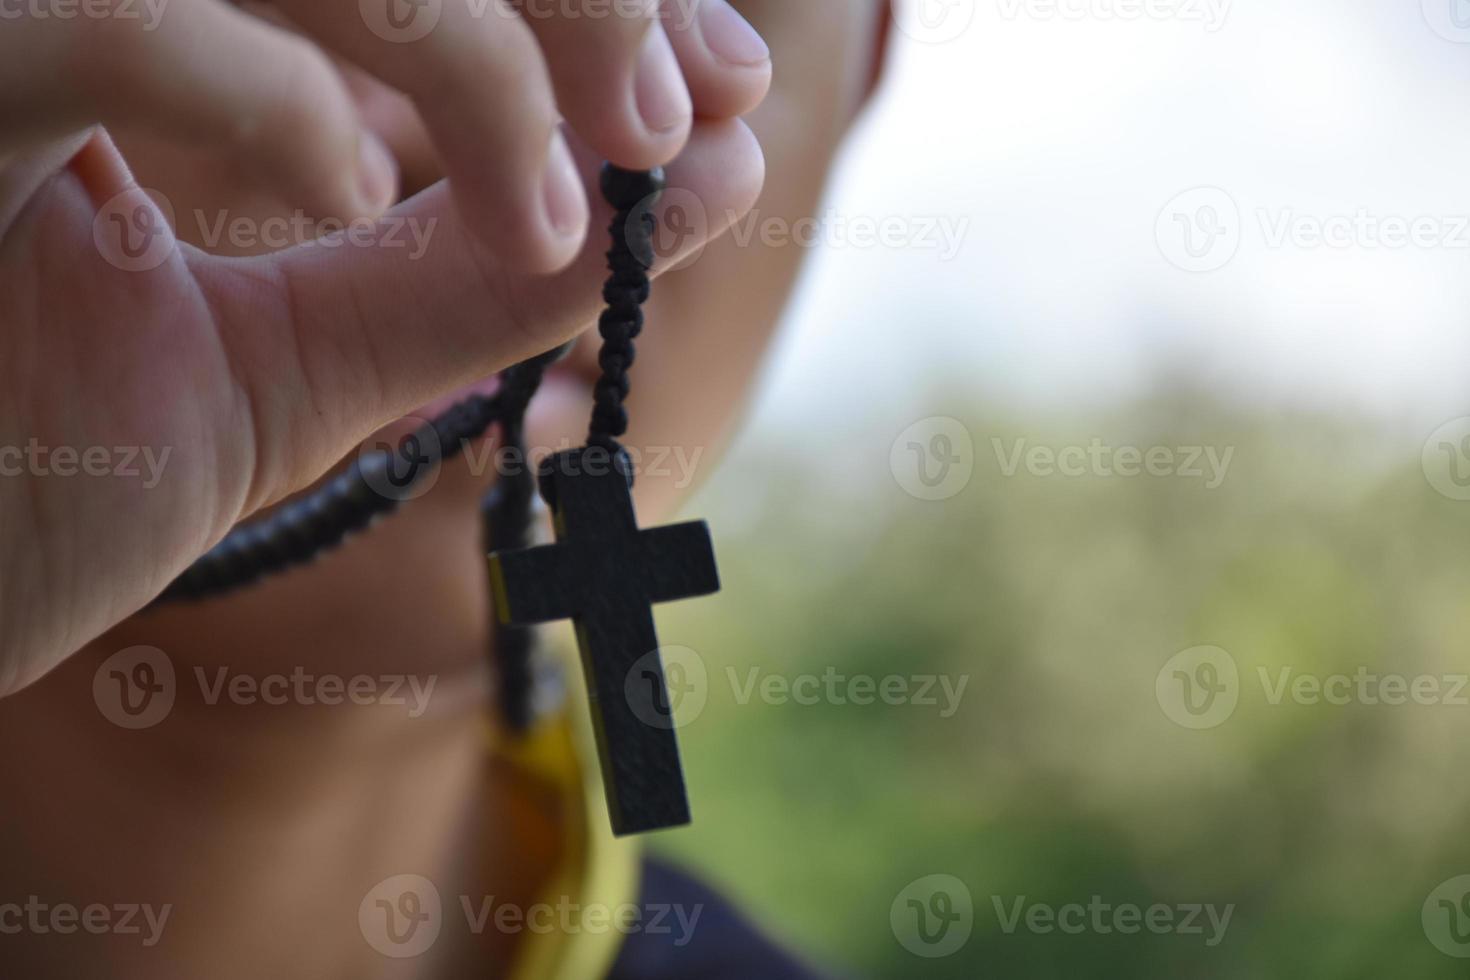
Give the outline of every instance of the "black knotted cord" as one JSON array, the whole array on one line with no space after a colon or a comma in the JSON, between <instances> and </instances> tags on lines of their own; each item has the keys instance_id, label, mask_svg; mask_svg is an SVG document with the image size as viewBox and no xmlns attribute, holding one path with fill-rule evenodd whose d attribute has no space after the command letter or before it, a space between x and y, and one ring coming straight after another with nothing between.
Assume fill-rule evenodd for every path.
<instances>
[{"instance_id":1,"label":"black knotted cord","mask_svg":"<svg viewBox=\"0 0 1470 980\"><path fill-rule=\"evenodd\" d=\"M400 441L397 447L364 455L322 487L266 517L237 526L221 542L197 560L155 600L154 605L184 600L200 600L220 596L313 560L338 546L347 536L396 511L441 463L460 454L468 443L482 436L494 423L519 429L528 403L539 386L545 369L568 349L562 347L504 370L500 389L490 397L476 396L461 402Z\"/></svg>"},{"instance_id":2,"label":"black knotted cord","mask_svg":"<svg viewBox=\"0 0 1470 980\"><path fill-rule=\"evenodd\" d=\"M402 439L396 447L364 455L323 486L262 519L241 524L173 581L152 605L218 597L312 561L399 508L444 461L454 458L495 424L501 429L499 477L481 502L486 552L520 549L533 544L536 480L529 467L524 430L524 415L549 366L567 353L570 343L502 371L500 388L492 395L468 398ZM644 328L642 305L649 297L655 223L653 208L664 190L664 171L628 171L607 164L602 171L601 190L616 212L609 229L612 241L607 257L610 274L602 290L606 306L598 325L602 343L588 443L610 454L632 483L634 470L619 440L627 431L628 372L635 359L634 341ZM491 640L502 717L513 731L524 731L534 722L537 679L535 629L495 624Z\"/></svg>"},{"instance_id":3,"label":"black knotted cord","mask_svg":"<svg viewBox=\"0 0 1470 980\"><path fill-rule=\"evenodd\" d=\"M628 373L636 357L634 342L644 327L643 303L649 298L651 285L648 273L653 261L654 207L664 191L665 181L663 170L629 171L607 165L602 171L601 190L616 212L609 229L613 244L607 253L610 275L602 289L606 305L598 324L603 343L598 357L602 374L594 389L594 404L587 444L605 450L626 464L626 455L618 439L628 431L628 416L624 404L630 392Z\"/></svg>"}]
</instances>

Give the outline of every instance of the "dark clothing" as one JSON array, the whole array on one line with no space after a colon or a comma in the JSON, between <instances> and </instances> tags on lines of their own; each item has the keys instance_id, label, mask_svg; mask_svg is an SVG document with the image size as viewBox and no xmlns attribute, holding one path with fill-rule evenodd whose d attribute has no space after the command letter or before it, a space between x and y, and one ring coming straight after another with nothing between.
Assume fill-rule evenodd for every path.
<instances>
[{"instance_id":1,"label":"dark clothing","mask_svg":"<svg viewBox=\"0 0 1470 980\"><path fill-rule=\"evenodd\" d=\"M831 976L813 971L767 937L726 899L706 885L667 864L652 859L644 864L639 903L644 910L654 906L681 906L686 909L700 908L699 918L687 937L673 930L659 934L637 933L629 935L607 980L832 980ZM676 940L687 940L683 946L675 946Z\"/></svg>"}]
</instances>

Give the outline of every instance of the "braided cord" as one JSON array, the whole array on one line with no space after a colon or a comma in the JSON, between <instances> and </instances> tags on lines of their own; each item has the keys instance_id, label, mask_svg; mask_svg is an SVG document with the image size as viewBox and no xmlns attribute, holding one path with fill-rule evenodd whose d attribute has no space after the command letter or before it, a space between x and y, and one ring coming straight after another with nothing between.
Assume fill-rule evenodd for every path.
<instances>
[{"instance_id":1,"label":"braided cord","mask_svg":"<svg viewBox=\"0 0 1470 980\"><path fill-rule=\"evenodd\" d=\"M634 342L644 326L643 304L649 298L651 287L648 273L654 258L652 242L655 225L653 210L666 185L663 170L629 171L609 165L602 170L601 189L616 211L609 229L612 241L607 257L610 274L603 287L603 298L607 305L599 320L599 332L603 342L599 354L600 377L594 388L594 403L587 445L602 448L624 463L631 483L632 473L619 439L627 433L628 419L625 403L630 391L628 373L636 357Z\"/></svg>"},{"instance_id":2,"label":"braided cord","mask_svg":"<svg viewBox=\"0 0 1470 980\"><path fill-rule=\"evenodd\" d=\"M536 478L528 464L523 417L549 366L571 349L568 344L504 370L495 395L470 397L404 438L397 447L362 456L321 488L262 519L242 524L191 565L154 601L154 605L222 596L264 578L311 562L411 499L430 474L497 423L501 430L501 475L481 501L485 548L489 552L521 549L533 545ZM607 164L601 175L602 192L614 209L607 257L610 274L602 289L606 307L598 322L602 343L587 445L607 451L633 482L632 464L619 440L628 430L629 373L636 356L634 342L644 327L642 305L650 296L655 206L665 187L664 171L628 171ZM534 722L537 679L535 630L497 623L491 639L502 716L512 731L523 732Z\"/></svg>"},{"instance_id":3,"label":"braided cord","mask_svg":"<svg viewBox=\"0 0 1470 980\"><path fill-rule=\"evenodd\" d=\"M361 457L323 487L262 519L242 524L187 569L154 601L154 605L219 596L311 561L398 508L443 461L454 457L495 423L502 425L504 446L520 454L522 464L481 505L486 518L496 517L486 539L497 544L519 524L529 525L534 479L526 472L522 432L524 412L549 366L566 353L569 344L502 371L500 389L491 397L476 396L458 404L402 440L397 447ZM653 260L654 208L665 186L663 170L629 171L607 164L601 175L601 190L615 210L607 259L611 273L602 290L606 308L599 319L601 376L596 384L588 444L608 451L626 468L631 483L633 470L618 439L627 432L628 418L624 405L630 390L628 374L636 355L634 344L644 325L642 305L650 295L649 269Z\"/></svg>"},{"instance_id":4,"label":"braided cord","mask_svg":"<svg viewBox=\"0 0 1470 980\"><path fill-rule=\"evenodd\" d=\"M403 439L397 447L359 457L346 470L309 495L284 506L269 517L239 525L212 549L193 563L154 601L154 605L222 596L266 577L308 563L338 546L347 536L396 511L443 461L453 458L494 424L519 430L527 405L542 381L545 369L567 351L565 346L502 371L500 389L491 397L476 396L461 402Z\"/></svg>"},{"instance_id":5,"label":"braided cord","mask_svg":"<svg viewBox=\"0 0 1470 980\"><path fill-rule=\"evenodd\" d=\"M482 498L481 507L485 553L523 549L534 545L536 479L528 460L522 411L510 415L502 421L500 451L505 464L500 469L500 476ZM497 683L496 691L502 721L513 733L521 734L530 729L535 721L537 680L537 634L533 627L505 624L492 616L490 654Z\"/></svg>"}]
</instances>

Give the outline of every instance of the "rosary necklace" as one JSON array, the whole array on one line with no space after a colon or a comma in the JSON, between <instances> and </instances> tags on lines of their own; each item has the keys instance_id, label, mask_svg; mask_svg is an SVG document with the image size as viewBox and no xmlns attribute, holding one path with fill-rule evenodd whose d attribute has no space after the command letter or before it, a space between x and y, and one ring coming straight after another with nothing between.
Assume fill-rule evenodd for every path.
<instances>
[{"instance_id":1,"label":"rosary necklace","mask_svg":"<svg viewBox=\"0 0 1470 980\"><path fill-rule=\"evenodd\" d=\"M690 814L652 610L655 603L716 593L719 582L709 530L703 521L639 530L631 493L635 469L619 440L628 430L629 373L644 320L642 306L649 296L655 206L664 188L663 171L627 171L608 164L601 171L601 191L615 210L601 319L600 372L586 446L547 456L534 476L526 464L524 418L547 368L571 349L568 344L506 369L494 395L469 397L403 440L397 447L361 457L321 488L260 520L239 526L177 578L154 604L216 597L314 559L398 507L411 493L380 493L385 483L407 492L494 424L500 428L502 457L514 461L481 502L495 621L492 638L501 715L512 732L523 733L536 721L536 625L569 618L575 624L613 832L619 836L687 824ZM537 490L554 518L555 544L534 544ZM423 445L442 447L435 458L424 455Z\"/></svg>"}]
</instances>

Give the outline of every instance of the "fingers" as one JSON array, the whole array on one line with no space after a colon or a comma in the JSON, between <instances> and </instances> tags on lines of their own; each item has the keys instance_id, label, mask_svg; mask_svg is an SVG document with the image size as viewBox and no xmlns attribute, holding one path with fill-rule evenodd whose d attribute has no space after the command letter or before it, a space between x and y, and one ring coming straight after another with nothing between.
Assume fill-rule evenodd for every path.
<instances>
[{"instance_id":1,"label":"fingers","mask_svg":"<svg viewBox=\"0 0 1470 980\"><path fill-rule=\"evenodd\" d=\"M255 508L315 478L377 427L459 387L571 338L596 319L605 272L604 241L590 242L572 266L555 277L506 274L487 262L451 205L441 184L394 210L378 227L401 221L430 232L428 246L417 259L408 247L384 247L384 243L301 248L259 260L199 259L196 273L221 317L227 346L255 406L255 445L265 448L250 499ZM742 122L696 122L687 151L669 168L669 198L685 206L697 199L709 218L702 231L661 260L660 269L671 266L729 227L754 204L765 174L759 146ZM588 159L582 178L595 187L595 165ZM599 223L606 223L607 210L599 207Z\"/></svg>"},{"instance_id":2,"label":"fingers","mask_svg":"<svg viewBox=\"0 0 1470 980\"><path fill-rule=\"evenodd\" d=\"M657 18L658 0L610 5L584 0L569 5L562 0L524 0L519 7L543 47L552 75L559 107L574 130L597 153L628 169L646 169L666 163L684 146L693 120L694 109L675 51Z\"/></svg>"},{"instance_id":3,"label":"fingers","mask_svg":"<svg viewBox=\"0 0 1470 980\"><path fill-rule=\"evenodd\" d=\"M770 51L764 39L727 0L665 0L665 23L698 114L709 119L742 115L754 109L762 100L770 87L772 74Z\"/></svg>"},{"instance_id":4,"label":"fingers","mask_svg":"<svg viewBox=\"0 0 1470 980\"><path fill-rule=\"evenodd\" d=\"M771 78L770 52L761 36L724 0L705 0L689 11L683 10L692 0L664 0L663 25L682 70L695 115L705 119L738 116L756 108L768 90ZM403 193L412 194L445 177L422 120L408 97L346 61L338 64L365 122L387 143L400 168ZM617 88L604 85L579 86L563 82L553 66L553 81L561 107L582 141L598 146L602 156L634 167L633 159L654 159L659 165L667 160L640 150L615 152L617 144L626 147L630 139L617 133L595 136L593 132L610 114L599 111L600 100ZM528 0L519 9L534 29L546 19L539 11L549 0ZM618 101L627 129L627 89ZM574 68L578 66L575 56L570 59Z\"/></svg>"},{"instance_id":5,"label":"fingers","mask_svg":"<svg viewBox=\"0 0 1470 980\"><path fill-rule=\"evenodd\" d=\"M365 123L388 147L400 168L400 196L409 197L444 178L443 168L422 120L412 102L402 93L347 62L338 62L338 67Z\"/></svg>"},{"instance_id":6,"label":"fingers","mask_svg":"<svg viewBox=\"0 0 1470 980\"><path fill-rule=\"evenodd\" d=\"M693 117L728 118L747 112L760 102L771 79L769 50L759 35L726 0L653 0L640 4L607 4L594 0L520 0L519 9L539 39L549 64L559 105L568 123L595 152L624 167L643 169L667 163L683 145Z\"/></svg>"},{"instance_id":7,"label":"fingers","mask_svg":"<svg viewBox=\"0 0 1470 980\"><path fill-rule=\"evenodd\" d=\"M380 143L362 128L352 100L327 58L311 44L215 0L193 0L170 5L150 28L122 18L24 18L7 21L0 38L0 64L17 68L0 91L0 151L99 124L123 130L134 129L188 143L209 143L232 147L249 170L315 215L345 218L379 214L393 201L396 182L395 167Z\"/></svg>"},{"instance_id":8,"label":"fingers","mask_svg":"<svg viewBox=\"0 0 1470 980\"><path fill-rule=\"evenodd\" d=\"M628 168L647 168L669 162L685 144L694 116L725 119L758 104L769 82L769 52L754 30L723 0L650 0L610 4L602 0L485 0L470 4L432 0L276 0L291 21L322 44L408 96L422 118L453 189L479 238L511 271L552 272L565 266L580 250L587 228L588 206L557 126L562 117L596 154Z\"/></svg>"},{"instance_id":9,"label":"fingers","mask_svg":"<svg viewBox=\"0 0 1470 980\"><path fill-rule=\"evenodd\" d=\"M471 228L509 270L547 274L564 267L579 251L587 233L588 202L559 123L551 80L534 34L504 0L465 3L437 0L278 0L278 5L311 37L409 96L422 117Z\"/></svg>"}]
</instances>

